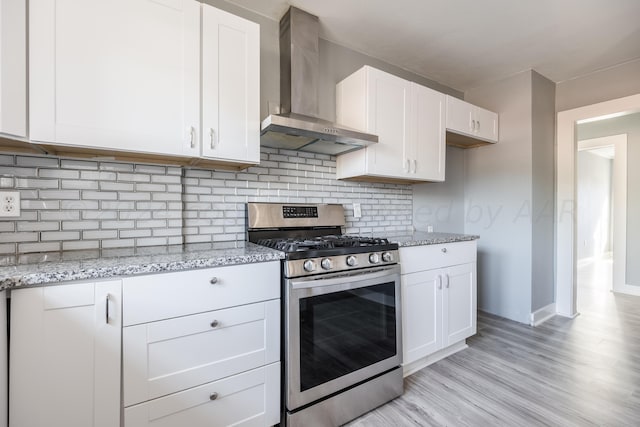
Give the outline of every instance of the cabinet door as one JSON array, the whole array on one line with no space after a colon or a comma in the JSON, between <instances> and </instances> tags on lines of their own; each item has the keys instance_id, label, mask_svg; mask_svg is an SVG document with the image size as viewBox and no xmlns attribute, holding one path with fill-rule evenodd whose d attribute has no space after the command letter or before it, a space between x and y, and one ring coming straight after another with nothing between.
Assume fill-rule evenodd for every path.
<instances>
[{"instance_id":1,"label":"cabinet door","mask_svg":"<svg viewBox=\"0 0 640 427\"><path fill-rule=\"evenodd\" d=\"M443 324L444 336L444 347L463 340L468 337L476 333L476 308L477 304L476 287L476 263L469 263L451 267L446 269L444 300L444 320Z\"/></svg>"},{"instance_id":2,"label":"cabinet door","mask_svg":"<svg viewBox=\"0 0 640 427\"><path fill-rule=\"evenodd\" d=\"M476 137L496 142L498 141L498 115L495 113L479 107L474 107L476 126Z\"/></svg>"},{"instance_id":3,"label":"cabinet door","mask_svg":"<svg viewBox=\"0 0 640 427\"><path fill-rule=\"evenodd\" d=\"M207 5L203 5L202 56L202 156L224 160L231 160L259 163L259 140L260 124L259 117L260 77L259 48L259 25Z\"/></svg>"},{"instance_id":4,"label":"cabinet door","mask_svg":"<svg viewBox=\"0 0 640 427\"><path fill-rule=\"evenodd\" d=\"M407 156L411 161L411 172L416 179L434 181L445 181L445 157L446 153L445 136L445 105L446 95L428 88L412 83L412 99L413 107L411 125L412 132L411 141L412 150Z\"/></svg>"},{"instance_id":5,"label":"cabinet door","mask_svg":"<svg viewBox=\"0 0 640 427\"><path fill-rule=\"evenodd\" d=\"M123 328L123 357L124 405L128 406L179 391L278 361L280 348L280 299L237 307Z\"/></svg>"},{"instance_id":6,"label":"cabinet door","mask_svg":"<svg viewBox=\"0 0 640 427\"><path fill-rule=\"evenodd\" d=\"M27 85L26 80L27 68L26 0L1 0L0 5L0 133L10 134L15 136L26 137L27 117L27 108L26 103Z\"/></svg>"},{"instance_id":7,"label":"cabinet door","mask_svg":"<svg viewBox=\"0 0 640 427\"><path fill-rule=\"evenodd\" d=\"M408 133L408 122L410 115L410 82L387 73L368 67L367 72L367 131L378 135L379 142L366 148L367 164L368 172L372 174L393 177L402 177L409 174L409 159L407 155Z\"/></svg>"},{"instance_id":8,"label":"cabinet door","mask_svg":"<svg viewBox=\"0 0 640 427\"><path fill-rule=\"evenodd\" d=\"M88 283L15 290L12 294L10 366L10 426L17 427L63 426L68 427L116 427L120 426L121 290L121 281L110 281L94 284Z\"/></svg>"},{"instance_id":9,"label":"cabinet door","mask_svg":"<svg viewBox=\"0 0 640 427\"><path fill-rule=\"evenodd\" d=\"M473 105L454 97L447 95L446 98L446 128L459 133L463 133L468 135L472 135L474 131L472 124L473 109Z\"/></svg>"},{"instance_id":10,"label":"cabinet door","mask_svg":"<svg viewBox=\"0 0 640 427\"><path fill-rule=\"evenodd\" d=\"M29 84L30 138L35 141L112 150L177 155L198 155L200 76L200 3L192 0L30 0L29 5L30 63Z\"/></svg>"},{"instance_id":11,"label":"cabinet door","mask_svg":"<svg viewBox=\"0 0 640 427\"><path fill-rule=\"evenodd\" d=\"M442 327L441 323L442 309L442 287L444 271L437 269L402 275L402 288L403 340L404 350L403 363L409 364L442 348Z\"/></svg>"},{"instance_id":12,"label":"cabinet door","mask_svg":"<svg viewBox=\"0 0 640 427\"><path fill-rule=\"evenodd\" d=\"M269 426L277 424L280 420L280 362L180 392L124 409L124 427L216 427L239 426Z\"/></svg>"}]
</instances>

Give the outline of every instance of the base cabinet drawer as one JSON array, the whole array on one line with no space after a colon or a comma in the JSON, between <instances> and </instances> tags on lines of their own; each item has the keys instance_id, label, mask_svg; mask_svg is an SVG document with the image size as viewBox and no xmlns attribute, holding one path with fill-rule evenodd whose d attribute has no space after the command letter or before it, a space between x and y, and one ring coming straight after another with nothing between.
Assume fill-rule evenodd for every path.
<instances>
[{"instance_id":1,"label":"base cabinet drawer","mask_svg":"<svg viewBox=\"0 0 640 427\"><path fill-rule=\"evenodd\" d=\"M476 240L451 243L429 245L423 246L401 247L399 252L402 274L406 274L449 266L470 263L476 261L477 248Z\"/></svg>"},{"instance_id":2,"label":"base cabinet drawer","mask_svg":"<svg viewBox=\"0 0 640 427\"><path fill-rule=\"evenodd\" d=\"M123 318L124 326L150 322L246 304L280 298L280 263L276 261L259 263L227 266L187 271L158 274L127 278L123 280Z\"/></svg>"},{"instance_id":3,"label":"base cabinet drawer","mask_svg":"<svg viewBox=\"0 0 640 427\"><path fill-rule=\"evenodd\" d=\"M262 302L123 328L123 359L124 403L125 407L163 396L279 361L280 342L280 300Z\"/></svg>"},{"instance_id":4,"label":"base cabinet drawer","mask_svg":"<svg viewBox=\"0 0 640 427\"><path fill-rule=\"evenodd\" d=\"M137 405L124 409L124 427L183 427L270 426L279 423L279 409L280 363L278 362L260 368Z\"/></svg>"}]
</instances>

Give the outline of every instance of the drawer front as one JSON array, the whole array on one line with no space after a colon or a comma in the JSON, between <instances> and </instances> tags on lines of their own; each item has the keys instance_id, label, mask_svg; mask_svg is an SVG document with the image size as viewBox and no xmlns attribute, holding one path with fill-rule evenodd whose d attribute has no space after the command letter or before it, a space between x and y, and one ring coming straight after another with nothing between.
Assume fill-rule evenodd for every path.
<instances>
[{"instance_id":1,"label":"drawer front","mask_svg":"<svg viewBox=\"0 0 640 427\"><path fill-rule=\"evenodd\" d=\"M267 262L264 263L247 264L171 273L166 273L128 278L123 281L123 325L127 326L194 314L235 306L273 299L280 297L280 262Z\"/></svg>"},{"instance_id":2,"label":"drawer front","mask_svg":"<svg viewBox=\"0 0 640 427\"><path fill-rule=\"evenodd\" d=\"M451 243L406 247L400 247L399 254L402 274L406 274L421 271L468 263L476 261L476 240Z\"/></svg>"},{"instance_id":3,"label":"drawer front","mask_svg":"<svg viewBox=\"0 0 640 427\"><path fill-rule=\"evenodd\" d=\"M267 366L144 403L124 409L124 427L171 427L180 426L199 427L250 426L270 426L279 423L280 369L280 362Z\"/></svg>"},{"instance_id":4,"label":"drawer front","mask_svg":"<svg viewBox=\"0 0 640 427\"><path fill-rule=\"evenodd\" d=\"M128 406L160 397L278 361L280 345L280 300L272 300L264 302L123 328L123 361L124 405Z\"/></svg>"}]
</instances>

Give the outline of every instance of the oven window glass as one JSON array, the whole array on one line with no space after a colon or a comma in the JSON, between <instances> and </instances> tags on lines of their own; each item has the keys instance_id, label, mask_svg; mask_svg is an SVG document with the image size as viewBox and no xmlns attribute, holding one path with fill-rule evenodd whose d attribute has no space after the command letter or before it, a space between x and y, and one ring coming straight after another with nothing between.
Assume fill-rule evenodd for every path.
<instances>
[{"instance_id":1,"label":"oven window glass","mask_svg":"<svg viewBox=\"0 0 640 427\"><path fill-rule=\"evenodd\" d=\"M396 328L395 283L390 282L378 285L300 299L300 364L301 392L396 355Z\"/></svg>"}]
</instances>

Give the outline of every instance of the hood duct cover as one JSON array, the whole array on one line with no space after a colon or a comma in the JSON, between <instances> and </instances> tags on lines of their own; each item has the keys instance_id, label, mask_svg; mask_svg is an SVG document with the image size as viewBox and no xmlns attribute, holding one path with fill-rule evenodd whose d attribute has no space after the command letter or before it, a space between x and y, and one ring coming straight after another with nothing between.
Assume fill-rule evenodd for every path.
<instances>
[{"instance_id":1,"label":"hood duct cover","mask_svg":"<svg viewBox=\"0 0 640 427\"><path fill-rule=\"evenodd\" d=\"M317 118L318 114L319 22L317 17L291 6L280 22L280 85L282 114L272 114L262 122L261 145L269 147L307 151L335 155L355 150L378 142L377 136L341 126L328 121Z\"/></svg>"}]
</instances>

